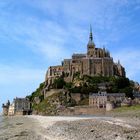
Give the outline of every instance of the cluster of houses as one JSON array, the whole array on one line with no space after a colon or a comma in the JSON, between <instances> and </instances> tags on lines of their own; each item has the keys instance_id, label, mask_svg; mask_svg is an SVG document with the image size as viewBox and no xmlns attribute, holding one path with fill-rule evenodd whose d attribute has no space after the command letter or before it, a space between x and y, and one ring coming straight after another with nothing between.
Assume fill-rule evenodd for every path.
<instances>
[{"instance_id":1,"label":"cluster of houses","mask_svg":"<svg viewBox=\"0 0 140 140\"><path fill-rule=\"evenodd\" d=\"M128 98L126 97L125 93L108 93L106 92L107 88L107 83L102 83L98 84L98 86L99 90L98 93L89 93L89 105L85 106L76 106L72 108L76 111L75 112L74 114L94 114L96 109L96 111L100 110L104 110L109 111L117 107L134 105L135 104L140 104L140 86L138 85L135 86L133 93L134 99ZM20 115L28 115L32 114L32 112L31 103L28 98L18 98L16 97L11 104L9 100L6 104L4 104L2 105L3 109L3 115L7 116ZM79 102L81 99L81 94L71 93L71 98L72 98L77 102ZM57 90L51 91L50 92L51 94L48 93L47 95L49 96L59 91L58 88ZM64 90L62 89L60 89L60 92ZM46 98L45 96L44 98ZM66 115L65 113L64 115Z\"/></svg>"},{"instance_id":2,"label":"cluster of houses","mask_svg":"<svg viewBox=\"0 0 140 140\"><path fill-rule=\"evenodd\" d=\"M9 101L5 104L2 105L3 111L3 115L7 116L20 115L30 115L32 113L31 106L31 101L30 103L29 99L25 98L15 98L11 104L10 105L10 101Z\"/></svg>"},{"instance_id":3,"label":"cluster of houses","mask_svg":"<svg viewBox=\"0 0 140 140\"><path fill-rule=\"evenodd\" d=\"M107 111L109 111L116 107L121 106L122 106L122 105L126 100L125 93L108 93L104 91L105 92L91 93L90 92L89 99L89 106L91 107L102 108L106 108Z\"/></svg>"},{"instance_id":4,"label":"cluster of houses","mask_svg":"<svg viewBox=\"0 0 140 140\"><path fill-rule=\"evenodd\" d=\"M131 98L126 98L125 93L108 93L105 91L100 91L97 93L89 93L89 104L84 111L85 114L88 114L88 109L90 109L90 114L94 114L95 113L94 110L104 110L109 111L117 107L133 105L134 104L140 104L140 94L139 92L134 94L135 98L134 100L130 99ZM15 98L11 104L10 105L10 101L9 101L5 104L2 105L3 109L3 115L7 116L20 115L28 115L32 114L31 103L28 98ZM84 109L84 106L78 106L81 107L81 110ZM82 111L82 113L80 112L82 115L83 113ZM76 112L78 112L77 110Z\"/></svg>"},{"instance_id":5,"label":"cluster of houses","mask_svg":"<svg viewBox=\"0 0 140 140\"><path fill-rule=\"evenodd\" d=\"M131 98L127 98L125 94L126 93L107 93L106 91L106 87L105 83L101 83L99 86L99 90L100 89L98 93L89 93L89 105L90 107L101 108L105 108L107 112L108 111L109 111L115 108L115 107L128 106L135 104L140 104L140 93L137 89L137 91L133 91L133 95L135 99L133 101Z\"/></svg>"},{"instance_id":6,"label":"cluster of houses","mask_svg":"<svg viewBox=\"0 0 140 140\"><path fill-rule=\"evenodd\" d=\"M96 111L100 110L104 110L109 111L117 107L134 105L135 104L140 104L140 94L139 85L134 87L133 95L135 99L127 98L125 94L126 93L107 93L106 90L106 84L108 83L101 83L97 85L99 89L98 93L89 93L89 105L85 106L77 106L73 108L75 111L74 115L75 114L94 114L96 109ZM6 104L4 104L2 105L3 109L3 115L7 116L20 115L28 115L32 114L31 102L30 102L28 98L18 98L16 97L11 104L9 100ZM81 99L81 94L77 94L79 95L73 93L71 96L75 101L80 101ZM50 95L51 95L57 92L56 91L55 89L53 93L52 90ZM65 113L64 115L66 115ZM58 89L57 90L58 92ZM48 95L49 97L49 94Z\"/></svg>"}]
</instances>

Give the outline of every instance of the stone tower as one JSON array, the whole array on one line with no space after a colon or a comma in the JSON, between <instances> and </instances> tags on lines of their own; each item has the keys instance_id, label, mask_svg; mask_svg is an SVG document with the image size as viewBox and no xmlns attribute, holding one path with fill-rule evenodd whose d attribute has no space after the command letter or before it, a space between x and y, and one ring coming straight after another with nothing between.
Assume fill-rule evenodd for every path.
<instances>
[{"instance_id":1,"label":"stone tower","mask_svg":"<svg viewBox=\"0 0 140 140\"><path fill-rule=\"evenodd\" d=\"M92 28L90 25L90 30L89 41L87 45L87 56L89 57L93 57L94 55L95 45L93 41Z\"/></svg>"},{"instance_id":2,"label":"stone tower","mask_svg":"<svg viewBox=\"0 0 140 140\"><path fill-rule=\"evenodd\" d=\"M2 105L3 111L3 115L5 116L9 115L8 114L10 103L9 99L7 103Z\"/></svg>"}]
</instances>

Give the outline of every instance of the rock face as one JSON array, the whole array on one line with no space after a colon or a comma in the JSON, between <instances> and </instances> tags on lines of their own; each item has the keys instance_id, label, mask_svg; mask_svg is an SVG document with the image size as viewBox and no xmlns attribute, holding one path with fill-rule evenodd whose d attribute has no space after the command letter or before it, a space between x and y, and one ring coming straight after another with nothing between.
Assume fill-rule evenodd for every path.
<instances>
[{"instance_id":1,"label":"rock face","mask_svg":"<svg viewBox=\"0 0 140 140\"><path fill-rule=\"evenodd\" d=\"M59 73L55 75L54 79L49 81L45 81L45 82L40 84L39 88L29 96L30 101L32 101L33 112L37 114L50 115L56 115L63 114L63 112L66 108L76 106L89 105L90 103L90 98L89 93L95 93L98 97L97 93L102 91L105 90L110 94L107 97L114 97L113 100L117 101L116 100L116 97L111 95L111 93L116 95L116 96L120 97L122 92L126 93L126 96L132 97L132 88L131 81L127 78L123 77L119 77L99 76L101 75L96 76L82 75L78 72L74 74L72 80L71 78L71 82L67 81L68 80L65 81L67 74L63 73L62 72L60 77ZM112 107L113 109L113 104L108 104L107 110L111 110ZM58 70L62 70L59 66ZM111 100L108 101L112 101L112 99ZM71 111L70 109L69 112Z\"/></svg>"},{"instance_id":2,"label":"rock face","mask_svg":"<svg viewBox=\"0 0 140 140\"><path fill-rule=\"evenodd\" d=\"M64 92L66 90L62 89L51 89L47 91L46 91L44 95L44 99L45 99L50 96L56 93Z\"/></svg>"},{"instance_id":3,"label":"rock face","mask_svg":"<svg viewBox=\"0 0 140 140\"><path fill-rule=\"evenodd\" d=\"M47 97L41 102L38 104L33 107L35 107L34 109L35 111L33 112L37 114L50 115L59 115L59 112L63 112L64 111L66 107L75 105L76 104L75 100L73 100L68 92L62 91L64 92L58 92L54 93L51 95Z\"/></svg>"},{"instance_id":4,"label":"rock face","mask_svg":"<svg viewBox=\"0 0 140 140\"><path fill-rule=\"evenodd\" d=\"M39 104L41 100L40 99L39 97L35 97L34 100L35 103L38 104Z\"/></svg>"}]
</instances>

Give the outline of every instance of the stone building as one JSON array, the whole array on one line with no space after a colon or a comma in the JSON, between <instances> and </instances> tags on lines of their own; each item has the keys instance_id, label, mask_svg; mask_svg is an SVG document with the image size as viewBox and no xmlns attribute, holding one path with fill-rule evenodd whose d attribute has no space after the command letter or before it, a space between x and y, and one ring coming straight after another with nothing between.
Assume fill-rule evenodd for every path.
<instances>
[{"instance_id":1,"label":"stone building","mask_svg":"<svg viewBox=\"0 0 140 140\"><path fill-rule=\"evenodd\" d=\"M117 105L121 105L122 101L123 102L125 98L125 93L108 93L104 91L105 92L91 93L89 95L89 106L95 107L98 108L106 108L107 104L110 103L111 105L111 102L113 107L113 104L117 106Z\"/></svg>"},{"instance_id":2,"label":"stone building","mask_svg":"<svg viewBox=\"0 0 140 140\"><path fill-rule=\"evenodd\" d=\"M107 76L114 76L125 77L125 70L121 64L119 60L118 63L114 63L113 59L110 54L110 53L107 49L103 48L97 48L93 40L92 29L90 29L89 42L88 40L87 49L87 53L83 54L73 54L71 59L65 59L62 61L62 65L58 66L54 66L50 67L49 68L47 72L46 77L45 79L47 84L51 84L55 78L63 74L68 78L64 78L68 80L68 81L72 81L73 77L74 74L78 72L81 75L98 76L98 75Z\"/></svg>"},{"instance_id":3,"label":"stone building","mask_svg":"<svg viewBox=\"0 0 140 140\"><path fill-rule=\"evenodd\" d=\"M14 101L15 111L15 115L27 115L31 114L31 104L29 100L30 99L24 98L15 98Z\"/></svg>"},{"instance_id":4,"label":"stone building","mask_svg":"<svg viewBox=\"0 0 140 140\"><path fill-rule=\"evenodd\" d=\"M15 114L15 104L13 102L9 107L8 112L8 116L11 116Z\"/></svg>"},{"instance_id":5,"label":"stone building","mask_svg":"<svg viewBox=\"0 0 140 140\"><path fill-rule=\"evenodd\" d=\"M27 115L31 114L32 110L31 112L31 105L30 101L26 98L15 98L13 101L13 102L11 105L9 101L8 102L5 106L4 103L2 107L3 107L3 115L7 116L8 114L9 116L16 115Z\"/></svg>"},{"instance_id":6,"label":"stone building","mask_svg":"<svg viewBox=\"0 0 140 140\"><path fill-rule=\"evenodd\" d=\"M48 69L45 79L46 82L47 80L47 85L51 85L49 84L53 83L54 79L61 76L62 75L64 70L63 71L63 66L59 65L57 66L50 66Z\"/></svg>"},{"instance_id":7,"label":"stone building","mask_svg":"<svg viewBox=\"0 0 140 140\"><path fill-rule=\"evenodd\" d=\"M7 103L2 105L3 111L3 115L7 116L8 114L10 103L9 99L7 102Z\"/></svg>"}]
</instances>

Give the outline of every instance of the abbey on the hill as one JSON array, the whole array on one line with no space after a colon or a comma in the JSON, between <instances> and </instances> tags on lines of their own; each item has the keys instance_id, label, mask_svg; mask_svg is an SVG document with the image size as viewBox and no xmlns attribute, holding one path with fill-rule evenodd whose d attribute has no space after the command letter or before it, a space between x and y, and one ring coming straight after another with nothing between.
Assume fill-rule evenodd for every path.
<instances>
[{"instance_id":1,"label":"abbey on the hill","mask_svg":"<svg viewBox=\"0 0 140 140\"><path fill-rule=\"evenodd\" d=\"M90 31L89 40L87 46L87 53L83 54L73 54L71 59L65 59L63 60L62 65L54 66L50 66L48 69L46 76L46 81L49 86L52 82L53 84L54 79L64 74L66 78L64 78L68 81L70 81L73 79L73 75L78 72L81 75L98 76L98 75L107 76L114 76L125 77L125 70L123 66L121 65L119 61L117 62L119 63L114 63L113 59L110 55L110 52L108 51L104 48L96 48L96 47L93 40L92 30L90 27Z\"/></svg>"}]
</instances>

